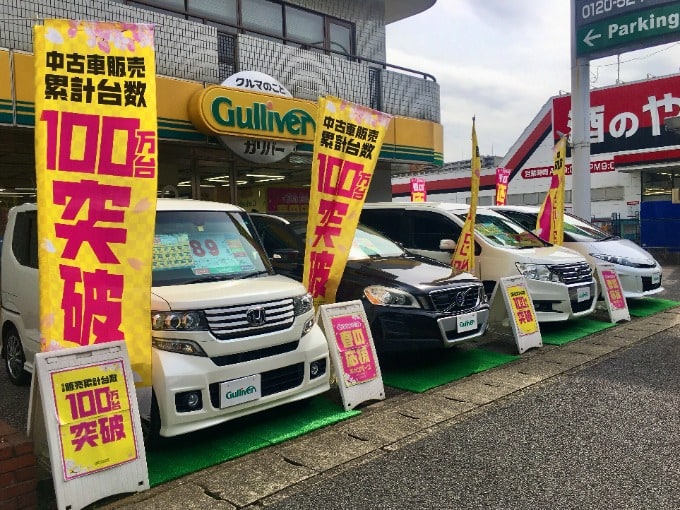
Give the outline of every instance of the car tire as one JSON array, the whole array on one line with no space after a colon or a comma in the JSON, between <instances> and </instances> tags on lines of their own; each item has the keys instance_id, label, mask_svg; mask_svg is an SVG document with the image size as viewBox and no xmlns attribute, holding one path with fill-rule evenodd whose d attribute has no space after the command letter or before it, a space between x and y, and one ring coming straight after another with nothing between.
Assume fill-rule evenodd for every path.
<instances>
[{"instance_id":1,"label":"car tire","mask_svg":"<svg viewBox=\"0 0 680 510\"><path fill-rule=\"evenodd\" d=\"M31 378L31 374L25 370L25 364L26 360L20 336L15 328L11 327L6 330L3 336L3 349L5 357L5 367L12 384L19 386L24 386L30 383Z\"/></svg>"},{"instance_id":2,"label":"car tire","mask_svg":"<svg viewBox=\"0 0 680 510\"><path fill-rule=\"evenodd\" d=\"M163 439L160 435L160 427L161 425L159 408L155 394L153 392L152 397L150 419L142 421L142 425L145 448L148 451L153 451L158 449Z\"/></svg>"}]
</instances>

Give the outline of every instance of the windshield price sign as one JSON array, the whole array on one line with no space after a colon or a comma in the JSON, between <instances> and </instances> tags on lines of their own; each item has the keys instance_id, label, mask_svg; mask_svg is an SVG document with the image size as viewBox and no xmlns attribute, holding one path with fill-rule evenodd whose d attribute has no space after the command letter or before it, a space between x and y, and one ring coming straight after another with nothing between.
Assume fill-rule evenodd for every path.
<instances>
[{"instance_id":1,"label":"windshield price sign","mask_svg":"<svg viewBox=\"0 0 680 510\"><path fill-rule=\"evenodd\" d=\"M680 39L680 3L673 0L575 0L576 55L582 57L597 58L678 40Z\"/></svg>"}]
</instances>

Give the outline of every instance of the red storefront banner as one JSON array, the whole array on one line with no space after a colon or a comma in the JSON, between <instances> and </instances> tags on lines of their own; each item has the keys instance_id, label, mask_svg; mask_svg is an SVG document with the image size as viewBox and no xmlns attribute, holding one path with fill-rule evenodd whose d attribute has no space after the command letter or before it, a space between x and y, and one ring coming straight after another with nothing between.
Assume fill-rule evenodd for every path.
<instances>
[{"instance_id":1,"label":"red storefront banner","mask_svg":"<svg viewBox=\"0 0 680 510\"><path fill-rule=\"evenodd\" d=\"M592 90L590 94L590 154L597 154L663 147L677 144L677 135L665 129L663 119L680 115L680 75ZM553 121L553 140L558 141L558 132L571 133L571 95L555 97L552 104Z\"/></svg>"},{"instance_id":2,"label":"red storefront banner","mask_svg":"<svg viewBox=\"0 0 680 510\"><path fill-rule=\"evenodd\" d=\"M551 177L553 168L552 166L546 166L544 167L538 167L526 168L521 171L521 175L523 179L533 179L538 178ZM597 173L611 172L615 171L614 160L605 160L601 161L590 161L590 174ZM566 165L565 175L572 175L572 164L570 163Z\"/></svg>"},{"instance_id":3,"label":"red storefront banner","mask_svg":"<svg viewBox=\"0 0 680 510\"><path fill-rule=\"evenodd\" d=\"M266 190L267 196L267 212L274 213L279 212L308 214L310 192L309 188L275 188L271 187Z\"/></svg>"}]
</instances>

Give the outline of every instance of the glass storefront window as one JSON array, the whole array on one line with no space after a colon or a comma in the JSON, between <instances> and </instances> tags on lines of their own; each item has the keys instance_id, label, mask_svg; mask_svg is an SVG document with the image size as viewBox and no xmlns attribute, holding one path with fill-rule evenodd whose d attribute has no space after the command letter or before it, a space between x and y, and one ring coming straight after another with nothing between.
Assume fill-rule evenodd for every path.
<instances>
[{"instance_id":1,"label":"glass storefront window","mask_svg":"<svg viewBox=\"0 0 680 510\"><path fill-rule=\"evenodd\" d=\"M680 173L668 172L642 172L642 191L643 199L648 199L652 200L661 195L670 195L673 187L674 178L676 183L680 177Z\"/></svg>"}]
</instances>

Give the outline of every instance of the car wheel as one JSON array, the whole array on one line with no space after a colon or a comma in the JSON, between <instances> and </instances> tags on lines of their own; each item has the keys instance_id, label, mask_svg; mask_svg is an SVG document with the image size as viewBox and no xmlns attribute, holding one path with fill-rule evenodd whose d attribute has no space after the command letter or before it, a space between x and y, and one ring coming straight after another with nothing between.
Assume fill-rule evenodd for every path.
<instances>
[{"instance_id":1,"label":"car wheel","mask_svg":"<svg viewBox=\"0 0 680 510\"><path fill-rule=\"evenodd\" d=\"M26 385L30 382L31 376L25 369L25 356L19 335L14 328L9 328L5 334L3 339L5 356L5 366L10 380L14 385L21 386Z\"/></svg>"}]
</instances>

